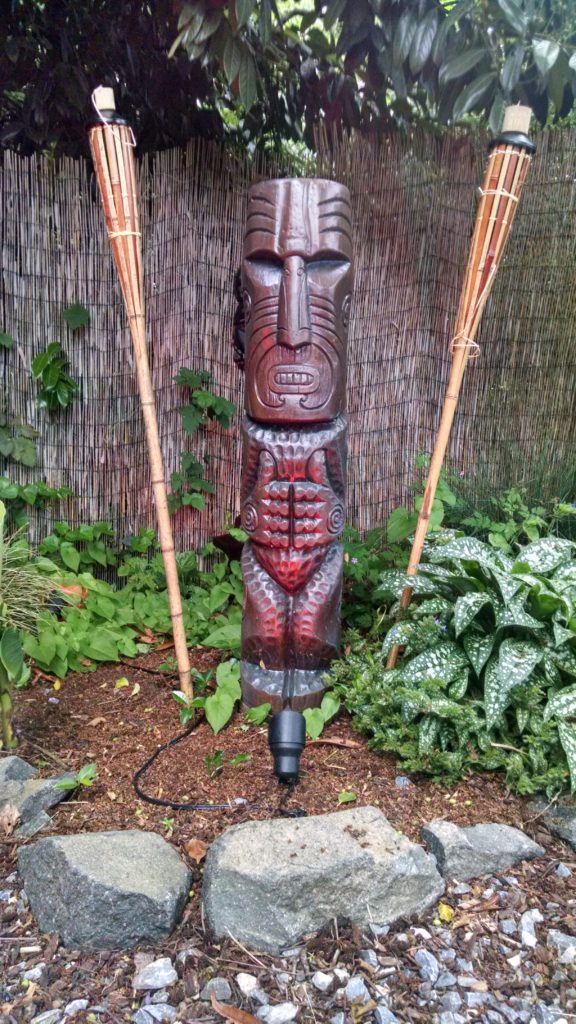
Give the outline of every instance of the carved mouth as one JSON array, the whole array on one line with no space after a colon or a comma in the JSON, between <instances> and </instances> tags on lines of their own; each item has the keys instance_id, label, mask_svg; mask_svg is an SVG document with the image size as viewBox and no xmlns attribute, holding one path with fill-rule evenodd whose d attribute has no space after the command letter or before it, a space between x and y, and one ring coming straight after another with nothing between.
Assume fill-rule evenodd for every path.
<instances>
[{"instance_id":1,"label":"carved mouth","mask_svg":"<svg viewBox=\"0 0 576 1024\"><path fill-rule=\"evenodd\" d=\"M300 395L313 393L318 390L320 382L320 375L318 369L309 365L282 364L274 366L268 372L268 384L270 391L279 394L296 394Z\"/></svg>"}]
</instances>

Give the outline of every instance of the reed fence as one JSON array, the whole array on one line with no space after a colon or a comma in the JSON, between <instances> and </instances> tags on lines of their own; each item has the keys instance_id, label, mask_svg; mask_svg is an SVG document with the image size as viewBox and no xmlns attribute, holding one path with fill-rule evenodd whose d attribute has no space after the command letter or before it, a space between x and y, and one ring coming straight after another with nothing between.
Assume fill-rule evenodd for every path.
<instances>
[{"instance_id":1,"label":"reed fence","mask_svg":"<svg viewBox=\"0 0 576 1024\"><path fill-rule=\"evenodd\" d=\"M75 523L109 519L123 535L150 524L153 514L145 438L136 388L131 343L93 178L83 161L20 158L7 151L0 167L0 329L16 338L13 349L0 349L4 414L34 424L38 429L39 464L34 470L0 460L0 471L21 483L41 478L54 486L67 484L75 494L62 508L33 512L33 532L41 537L55 516ZM374 142L354 137L334 143L319 134L316 173L345 182L351 190L355 215L356 282L349 345L349 521L363 531L382 524L390 508L409 499L416 453L432 449L450 363L449 347L474 217L475 196L486 161L486 139L480 132L438 138L422 131ZM468 369L451 441L450 457L472 497L486 497L494 487L537 478L559 491L576 467L575 345L576 339L576 191L574 130L542 132L502 267L477 337L481 355ZM217 487L203 514L187 508L176 514L175 531L179 548L196 546L220 530L238 510L240 443L237 420L228 432L213 424L189 441L183 439L177 409L186 397L173 380L182 365L211 371L215 390L242 407L242 379L232 360L233 275L239 261L246 195L250 182L291 170L268 158L252 159L199 139L185 149L160 153L139 164L149 342L162 444L168 472L177 469L183 444L208 460L207 474ZM33 356L55 339L62 342L81 390L67 411L53 415L37 409L30 365ZM64 307L80 301L90 311L90 326L71 332L61 318Z\"/></svg>"}]
</instances>

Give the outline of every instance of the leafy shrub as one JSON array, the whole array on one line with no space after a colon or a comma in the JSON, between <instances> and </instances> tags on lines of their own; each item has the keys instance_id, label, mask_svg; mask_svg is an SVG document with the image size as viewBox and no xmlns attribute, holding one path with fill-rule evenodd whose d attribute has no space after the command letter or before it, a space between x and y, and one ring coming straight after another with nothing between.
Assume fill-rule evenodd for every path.
<instances>
[{"instance_id":1,"label":"leafy shrub","mask_svg":"<svg viewBox=\"0 0 576 1024\"><path fill-rule=\"evenodd\" d=\"M408 770L423 770L442 780L457 779L467 768L504 769L509 784L520 792L556 791L569 783L576 788L576 563L573 543L562 538L546 537L520 549L514 559L477 539L446 534L427 545L427 561L420 566L418 576L410 579L416 596L404 619L389 631L380 650L361 641L353 655L335 667L335 689L355 718L356 727L371 735L374 748L391 751L403 759ZM408 579L402 571L385 572L379 589L383 600L398 598ZM404 658L395 670L385 671L386 654L396 642L404 647Z\"/></svg>"},{"instance_id":2,"label":"leafy shrub","mask_svg":"<svg viewBox=\"0 0 576 1024\"><path fill-rule=\"evenodd\" d=\"M37 405L41 408L45 408L52 412L68 406L78 390L78 384L67 373L69 362L59 342L52 342L45 351L38 353L32 362L32 377L39 382L39 389L37 399Z\"/></svg>"}]
</instances>

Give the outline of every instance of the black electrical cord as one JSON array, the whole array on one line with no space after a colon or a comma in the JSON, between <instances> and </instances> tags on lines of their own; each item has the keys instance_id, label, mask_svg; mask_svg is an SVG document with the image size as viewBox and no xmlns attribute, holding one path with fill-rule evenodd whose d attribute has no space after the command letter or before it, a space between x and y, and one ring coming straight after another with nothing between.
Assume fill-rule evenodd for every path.
<instances>
[{"instance_id":1,"label":"black electrical cord","mask_svg":"<svg viewBox=\"0 0 576 1024\"><path fill-rule=\"evenodd\" d=\"M179 743L190 735L201 722L197 721L173 738L160 746L156 750L133 775L133 787L137 795L144 801L154 805L175 810L193 810L200 811L233 810L232 806L228 803L177 802L153 797L145 792L140 785L140 780L163 752ZM276 813L280 817L295 818L307 816L305 809L286 810L285 805L296 787L297 780L293 780L285 789L281 797ZM259 805L253 804L251 809L257 809Z\"/></svg>"}]
</instances>

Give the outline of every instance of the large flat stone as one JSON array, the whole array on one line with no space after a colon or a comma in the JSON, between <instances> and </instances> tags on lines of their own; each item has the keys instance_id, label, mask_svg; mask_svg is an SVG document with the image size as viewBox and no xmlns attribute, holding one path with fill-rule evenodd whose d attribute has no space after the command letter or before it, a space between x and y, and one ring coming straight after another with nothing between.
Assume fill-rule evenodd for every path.
<instances>
[{"instance_id":1,"label":"large flat stone","mask_svg":"<svg viewBox=\"0 0 576 1024\"><path fill-rule=\"evenodd\" d=\"M67 776L63 775L54 778L44 779L32 779L7 781L0 785L0 810L7 805L12 805L18 810L21 824L25 824L38 816L41 811L46 811L60 802L70 795L70 790L57 788L57 783Z\"/></svg>"},{"instance_id":2,"label":"large flat stone","mask_svg":"<svg viewBox=\"0 0 576 1024\"><path fill-rule=\"evenodd\" d=\"M520 861L533 859L544 854L544 849L519 830L510 826L492 823L461 827L452 822L438 818L421 828L421 836L436 859L442 877L462 881L504 871Z\"/></svg>"},{"instance_id":3,"label":"large flat stone","mask_svg":"<svg viewBox=\"0 0 576 1024\"><path fill-rule=\"evenodd\" d=\"M37 774L37 770L21 758L15 755L9 755L0 757L0 787L4 783L10 781L23 781L33 777Z\"/></svg>"},{"instance_id":4,"label":"large flat stone","mask_svg":"<svg viewBox=\"0 0 576 1024\"><path fill-rule=\"evenodd\" d=\"M168 937L177 922L188 895L191 875L173 847L157 834L136 830L48 837L19 850L18 863L33 913L42 932L59 932L65 945L72 948L90 949L129 948L139 943L154 943Z\"/></svg>"},{"instance_id":5,"label":"large flat stone","mask_svg":"<svg viewBox=\"0 0 576 1024\"><path fill-rule=\"evenodd\" d=\"M206 921L218 938L230 934L257 949L277 953L297 942L305 934L322 928L335 918L363 924L389 924L399 918L425 911L445 890L432 857L393 829L381 811L371 806L303 819L280 819L242 823L227 830L211 845L206 859L203 892Z\"/></svg>"},{"instance_id":6,"label":"large flat stone","mask_svg":"<svg viewBox=\"0 0 576 1024\"><path fill-rule=\"evenodd\" d=\"M576 852L576 806L572 803L561 801L551 807L549 802L540 798L529 805L529 809L539 816L542 823L549 829L551 833L564 841Z\"/></svg>"}]
</instances>

